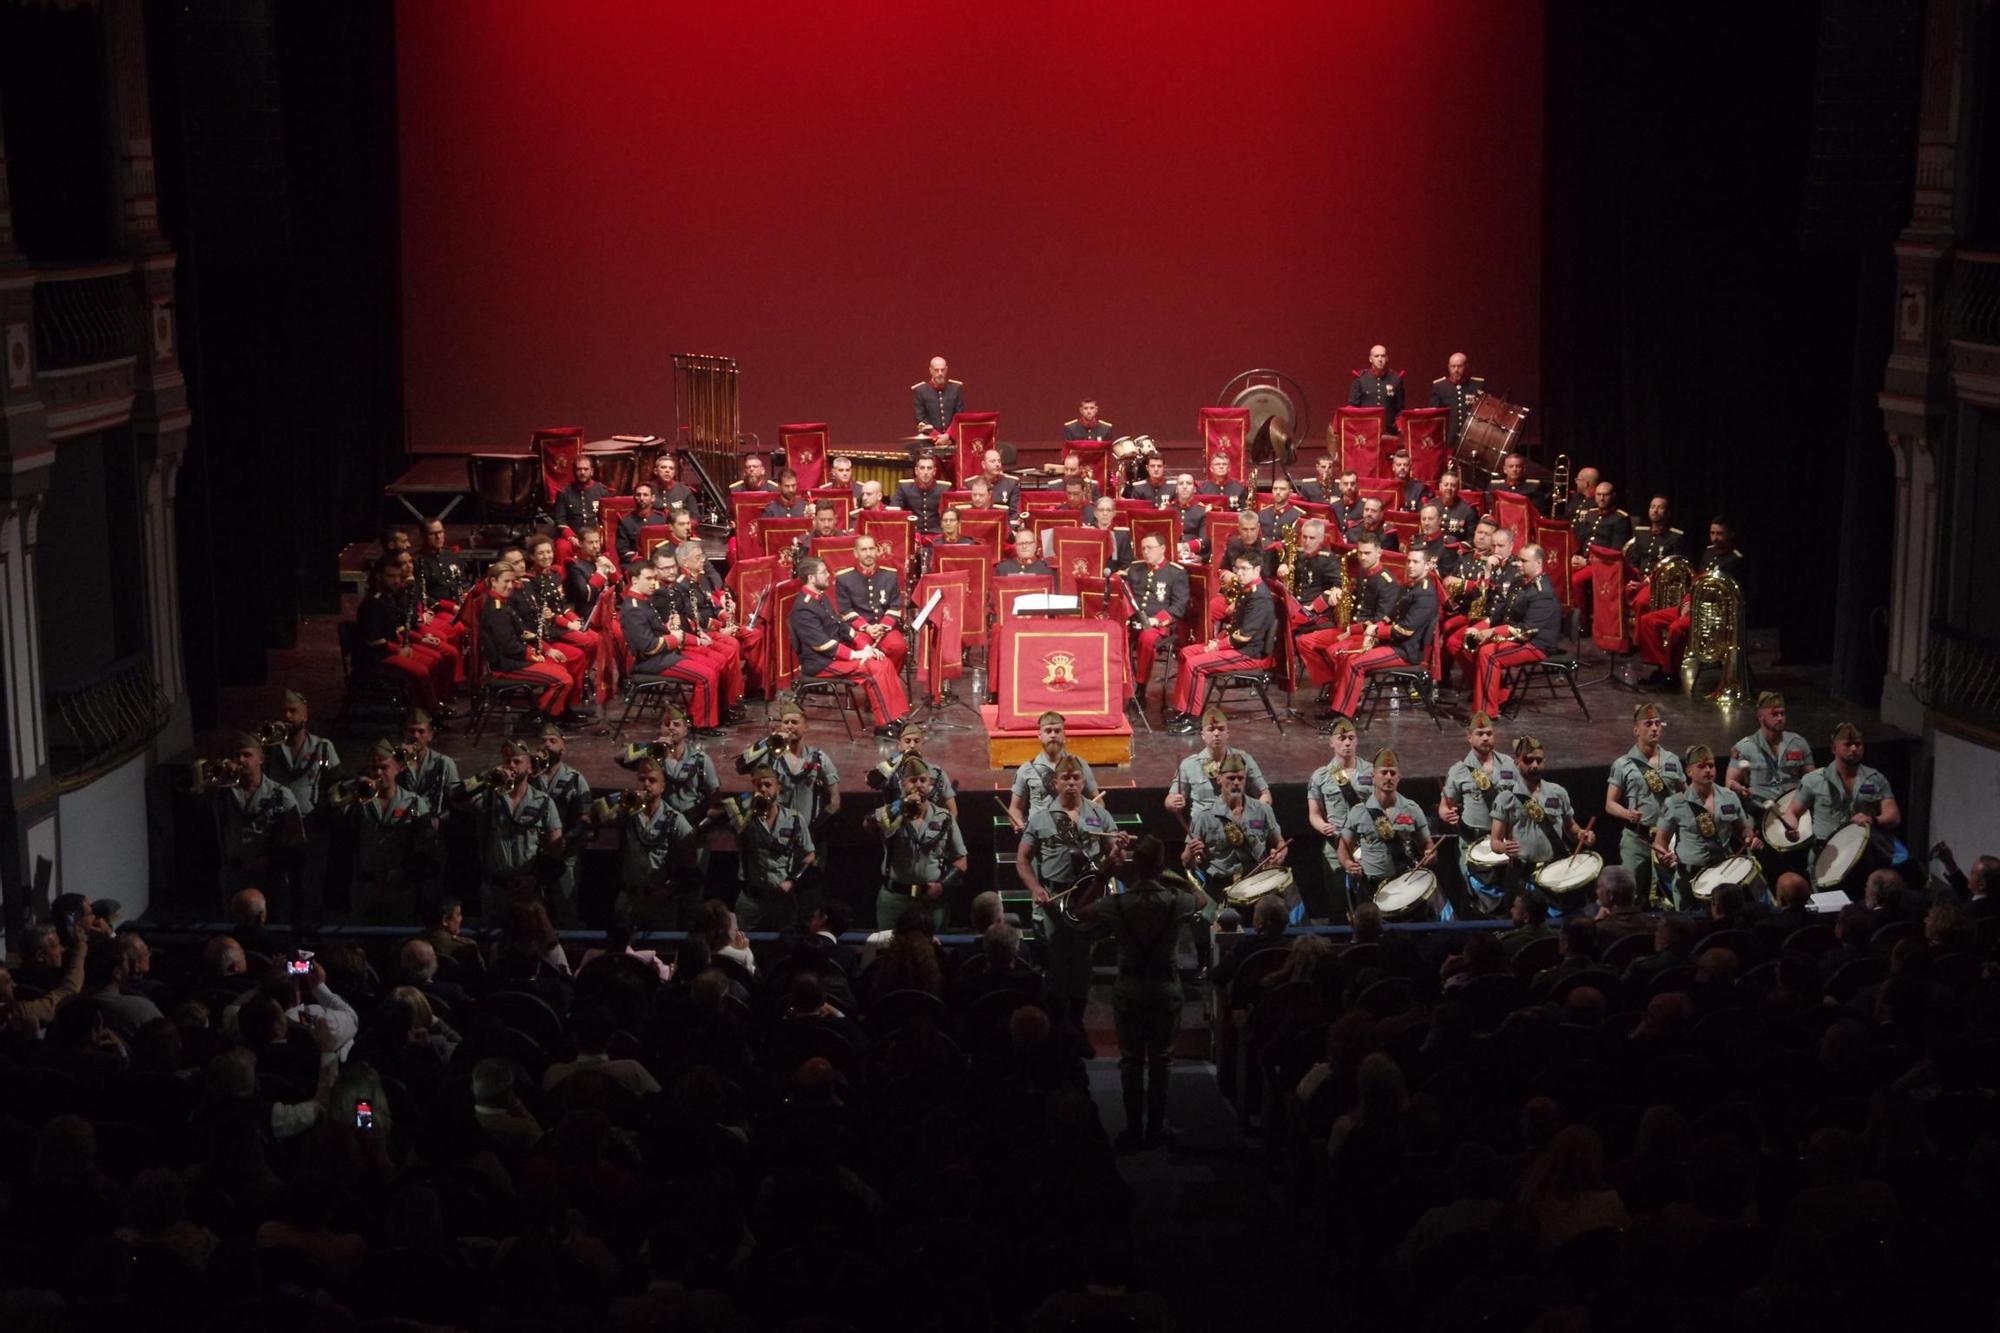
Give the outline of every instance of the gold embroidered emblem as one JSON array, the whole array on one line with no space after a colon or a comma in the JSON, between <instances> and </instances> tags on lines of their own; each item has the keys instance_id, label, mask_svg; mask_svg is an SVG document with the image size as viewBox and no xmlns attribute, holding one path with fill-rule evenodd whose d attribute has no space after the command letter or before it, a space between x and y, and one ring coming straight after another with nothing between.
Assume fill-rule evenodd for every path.
<instances>
[{"instance_id":1,"label":"gold embroidered emblem","mask_svg":"<svg viewBox=\"0 0 2000 1333\"><path fill-rule=\"evenodd\" d=\"M1493 785L1491 777L1482 769L1473 769L1473 780L1476 790L1482 793L1489 792Z\"/></svg>"},{"instance_id":2,"label":"gold embroidered emblem","mask_svg":"<svg viewBox=\"0 0 2000 1333\"><path fill-rule=\"evenodd\" d=\"M1665 787L1665 783L1660 774L1649 767L1644 770L1643 778L1648 789L1655 796L1661 795Z\"/></svg>"},{"instance_id":3,"label":"gold embroidered emblem","mask_svg":"<svg viewBox=\"0 0 2000 1333\"><path fill-rule=\"evenodd\" d=\"M1225 825L1225 840L1231 848L1240 848L1246 843L1246 836L1240 826L1232 822Z\"/></svg>"},{"instance_id":4,"label":"gold embroidered emblem","mask_svg":"<svg viewBox=\"0 0 2000 1333\"><path fill-rule=\"evenodd\" d=\"M1379 839L1386 842L1392 838L1393 832L1390 820L1385 816L1377 816L1374 821L1374 826Z\"/></svg>"},{"instance_id":5,"label":"gold embroidered emblem","mask_svg":"<svg viewBox=\"0 0 2000 1333\"><path fill-rule=\"evenodd\" d=\"M1525 802L1525 811L1530 821L1538 824L1544 821L1546 817L1546 810L1537 799L1531 798Z\"/></svg>"},{"instance_id":6,"label":"gold embroidered emblem","mask_svg":"<svg viewBox=\"0 0 2000 1333\"><path fill-rule=\"evenodd\" d=\"M1712 815L1705 811L1698 815L1696 823L1697 830L1701 837L1712 840L1716 836L1717 828L1716 822Z\"/></svg>"},{"instance_id":7,"label":"gold embroidered emblem","mask_svg":"<svg viewBox=\"0 0 2000 1333\"><path fill-rule=\"evenodd\" d=\"M1066 688L1077 684L1077 661L1073 654L1066 652L1056 652L1042 659L1047 672L1041 683L1054 688Z\"/></svg>"}]
</instances>

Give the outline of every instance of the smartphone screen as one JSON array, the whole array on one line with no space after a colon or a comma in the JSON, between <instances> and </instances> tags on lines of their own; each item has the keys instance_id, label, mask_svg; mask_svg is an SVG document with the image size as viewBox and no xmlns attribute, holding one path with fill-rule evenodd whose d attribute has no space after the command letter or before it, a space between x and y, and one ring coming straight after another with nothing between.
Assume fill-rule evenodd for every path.
<instances>
[{"instance_id":1,"label":"smartphone screen","mask_svg":"<svg viewBox=\"0 0 2000 1333\"><path fill-rule=\"evenodd\" d=\"M373 1122L372 1105L367 1101L356 1101L353 1110L355 1127L362 1131L372 1130Z\"/></svg>"}]
</instances>

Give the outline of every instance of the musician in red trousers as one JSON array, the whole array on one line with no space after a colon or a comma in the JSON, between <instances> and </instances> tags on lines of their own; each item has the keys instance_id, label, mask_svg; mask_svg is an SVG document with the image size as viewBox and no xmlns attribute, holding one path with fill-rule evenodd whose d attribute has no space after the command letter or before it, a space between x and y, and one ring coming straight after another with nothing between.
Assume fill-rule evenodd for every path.
<instances>
[{"instance_id":1,"label":"musician in red trousers","mask_svg":"<svg viewBox=\"0 0 2000 1333\"><path fill-rule=\"evenodd\" d=\"M1422 666L1438 621L1438 593L1431 580L1431 558L1421 549L1408 555L1407 582L1400 590L1390 614L1370 627L1374 633L1368 636L1374 646L1340 659L1330 691L1330 710L1343 717L1352 717L1363 692L1367 675L1375 671Z\"/></svg>"},{"instance_id":2,"label":"musician in red trousers","mask_svg":"<svg viewBox=\"0 0 2000 1333\"><path fill-rule=\"evenodd\" d=\"M394 556L379 560L370 572L370 591L356 610L356 628L360 642L357 665L375 665L398 674L409 693L410 702L435 717L449 717L446 705L453 695L453 669L448 659L411 639L404 567Z\"/></svg>"},{"instance_id":3,"label":"musician in red trousers","mask_svg":"<svg viewBox=\"0 0 2000 1333\"><path fill-rule=\"evenodd\" d=\"M1205 643L1192 646L1181 654L1168 730L1176 734L1192 734L1199 728L1195 717L1206 710L1211 679L1218 673L1269 669L1278 640L1277 610L1271 592L1262 580L1260 555L1247 552L1240 554L1234 563L1234 575L1245 591L1236 604L1234 623Z\"/></svg>"},{"instance_id":4,"label":"musician in red trousers","mask_svg":"<svg viewBox=\"0 0 2000 1333\"><path fill-rule=\"evenodd\" d=\"M1556 591L1544 573L1545 549L1531 544L1522 548L1519 557L1520 576L1502 616L1485 630L1475 626L1465 631L1458 661L1472 692L1469 710L1497 716L1512 691L1504 682L1508 670L1540 660L1560 647L1563 611Z\"/></svg>"},{"instance_id":5,"label":"musician in red trousers","mask_svg":"<svg viewBox=\"0 0 2000 1333\"><path fill-rule=\"evenodd\" d=\"M1692 624L1690 599L1684 597L1678 607L1648 609L1636 617L1634 634L1641 659L1656 669L1643 686L1670 686L1678 674ZM1717 571L1728 575L1741 586L1743 582L1743 556L1734 546L1733 533L1726 521L1719 517L1712 520L1709 529L1709 545L1703 554L1700 566L1701 574Z\"/></svg>"},{"instance_id":6,"label":"musician in red trousers","mask_svg":"<svg viewBox=\"0 0 2000 1333\"><path fill-rule=\"evenodd\" d=\"M510 564L501 560L489 567L486 590L482 597L478 620L480 656L486 670L497 679L529 682L540 687L537 702L538 715L566 726L579 725L589 720L574 707L581 694L580 681L559 664L546 660L541 646L524 636L509 601L515 592L516 573Z\"/></svg>"},{"instance_id":7,"label":"musician in red trousers","mask_svg":"<svg viewBox=\"0 0 2000 1333\"><path fill-rule=\"evenodd\" d=\"M809 555L800 561L798 572L807 589L794 603L787 626L803 679L855 678L863 685L876 725L876 735L884 737L900 736L910 707L901 680L887 655L871 636L843 621L830 602L831 574L825 562Z\"/></svg>"}]
</instances>

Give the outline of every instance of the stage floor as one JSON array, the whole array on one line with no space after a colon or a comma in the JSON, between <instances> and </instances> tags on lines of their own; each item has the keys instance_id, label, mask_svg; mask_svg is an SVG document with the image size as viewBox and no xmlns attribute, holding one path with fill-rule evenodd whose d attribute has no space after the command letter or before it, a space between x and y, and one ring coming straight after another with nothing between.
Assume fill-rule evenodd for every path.
<instances>
[{"instance_id":1,"label":"stage floor","mask_svg":"<svg viewBox=\"0 0 2000 1333\"><path fill-rule=\"evenodd\" d=\"M1756 725L1749 708L1727 712L1677 693L1641 694L1612 684L1613 668L1628 659L1610 659L1586 642L1583 650L1582 693L1592 715L1586 720L1566 691L1552 698L1537 689L1516 720L1502 723L1503 745L1524 732L1540 737L1550 752L1550 772L1602 771L1631 745L1630 711L1640 701L1656 702L1669 720L1664 742L1678 751L1700 742L1722 752ZM282 690L294 686L315 702L316 730L324 730L343 696L334 619L315 617L301 622L297 646L271 654L269 684L225 691L223 723L197 737L197 754L220 755L235 732L276 716ZM1294 701L1300 715L1287 719L1281 735L1253 698L1232 706L1232 743L1252 751L1274 785L1303 783L1325 759L1328 744L1318 731L1312 694L1301 689ZM1859 723L1877 748L1908 738L1887 728L1876 714L1830 697L1818 669L1775 665L1753 639L1753 671L1758 687L1783 690L1788 697L1791 729L1805 736L1824 757L1831 730L1842 719ZM1406 779L1434 797L1435 783L1467 751L1462 722L1449 716L1438 729L1419 708L1380 713L1363 731L1363 754L1386 745L1398 750ZM973 796L1009 790L1012 774L987 767L987 739L976 710L962 700L945 709L924 744L925 755L945 767L961 790ZM1099 781L1108 791L1165 790L1182 758L1199 746L1198 740L1136 725L1131 766L1097 771ZM808 735L836 761L843 791L866 793L865 772L893 749L858 725L851 740L830 717L814 716ZM608 720L570 735L568 758L597 787L623 786L627 775L612 760L625 742L611 740ZM478 747L469 742L469 723L461 717L437 744L470 773L495 763L502 737L490 727ZM734 756L769 730L764 700L746 700L750 718L725 737L704 742L728 782ZM357 759L365 745L396 730L390 719L379 715L335 740L345 759ZM1158 729L1164 681L1158 672L1145 697L1147 714ZM1601 802L1602 788L1573 792L1587 811ZM609 717L614 721L623 706L613 701ZM650 728L628 739L651 740Z\"/></svg>"}]
</instances>

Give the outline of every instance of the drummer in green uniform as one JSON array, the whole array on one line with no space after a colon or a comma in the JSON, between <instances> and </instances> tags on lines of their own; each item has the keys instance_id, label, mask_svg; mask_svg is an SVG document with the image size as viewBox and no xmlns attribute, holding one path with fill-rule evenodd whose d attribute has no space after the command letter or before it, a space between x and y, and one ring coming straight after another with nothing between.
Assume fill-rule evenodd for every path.
<instances>
[{"instance_id":1,"label":"drummer in green uniform","mask_svg":"<svg viewBox=\"0 0 2000 1333\"><path fill-rule=\"evenodd\" d=\"M1546 749L1536 737L1522 736L1515 742L1514 755L1521 777L1519 788L1503 792L1495 805L1488 835L1493 850L1511 857L1517 874L1527 877L1547 863L1595 846L1594 832L1577 824L1573 800L1560 784L1542 779L1546 761ZM1552 904L1553 910L1563 910L1561 904Z\"/></svg>"},{"instance_id":2,"label":"drummer in green uniform","mask_svg":"<svg viewBox=\"0 0 2000 1333\"><path fill-rule=\"evenodd\" d=\"M1208 928L1226 887L1251 874L1283 864L1288 848L1275 814L1265 802L1245 796L1248 766L1241 757L1233 754L1220 763L1217 776L1220 800L1197 807L1182 854L1183 866L1205 867L1204 882L1212 901L1206 906L1196 936L1197 954L1205 967L1208 960Z\"/></svg>"},{"instance_id":3,"label":"drummer in green uniform","mask_svg":"<svg viewBox=\"0 0 2000 1333\"><path fill-rule=\"evenodd\" d=\"M1447 830L1456 830L1459 835L1459 867L1463 883L1480 908L1492 914L1501 911L1505 903L1505 891L1497 879L1491 881L1470 859L1472 851L1489 836L1493 805L1502 791L1519 787L1520 773L1511 757L1496 750L1496 726L1492 716L1477 710L1468 719L1467 736L1470 747L1466 757L1449 769L1443 783L1437 811Z\"/></svg>"},{"instance_id":4,"label":"drummer in green uniform","mask_svg":"<svg viewBox=\"0 0 2000 1333\"><path fill-rule=\"evenodd\" d=\"M1668 886L1654 882L1654 831L1668 800L1686 789L1688 779L1679 757L1659 744L1666 723L1657 705L1648 703L1637 706L1631 715L1635 745L1611 764L1604 807L1606 817L1622 822L1619 852L1620 864L1633 874L1641 903L1665 899Z\"/></svg>"},{"instance_id":5,"label":"drummer in green uniform","mask_svg":"<svg viewBox=\"0 0 2000 1333\"><path fill-rule=\"evenodd\" d=\"M1766 690L1756 701L1757 730L1733 744L1725 772L1725 784L1743 800L1753 820L1763 821L1764 833L1774 832L1770 820L1779 817L1778 806L1816 768L1812 748L1803 736L1786 730L1787 712L1783 695ZM1759 856L1767 878L1775 880L1777 872L1796 868L1803 851L1767 844Z\"/></svg>"},{"instance_id":6,"label":"drummer in green uniform","mask_svg":"<svg viewBox=\"0 0 2000 1333\"><path fill-rule=\"evenodd\" d=\"M1678 907L1686 911L1695 905L1694 881L1697 876L1738 854L1744 847L1754 851L1761 844L1740 796L1716 784L1716 760L1709 747L1697 744L1686 751L1683 762L1688 781L1687 789L1668 799L1652 831L1652 851L1671 878L1674 898ZM1760 875L1744 883L1746 890L1760 900L1769 895Z\"/></svg>"},{"instance_id":7,"label":"drummer in green uniform","mask_svg":"<svg viewBox=\"0 0 2000 1333\"><path fill-rule=\"evenodd\" d=\"M1050 899L1097 871L1111 852L1123 845L1127 835L1118 833L1115 817L1100 804L1085 797L1088 766L1075 755L1062 754L1049 765L1047 780L1053 789L1051 800L1028 816L1016 852L1016 872L1034 900L1034 918L1048 946L1048 992L1052 1017L1080 1019L1088 996L1093 940L1092 929L1070 923ZM1061 740L1060 715L1056 715L1056 742ZM1017 796L1025 797L1028 789L1017 782Z\"/></svg>"},{"instance_id":8,"label":"drummer in green uniform","mask_svg":"<svg viewBox=\"0 0 2000 1333\"><path fill-rule=\"evenodd\" d=\"M1118 974L1111 1003L1120 1054L1119 1068L1126 1127L1117 1140L1121 1149L1135 1149L1158 1141L1164 1131L1172 1050L1182 1015L1183 995L1174 958L1180 923L1210 904L1199 887L1190 892L1162 881L1164 851L1158 839L1149 835L1139 840L1126 867L1131 886L1123 894L1102 896L1084 909L1085 919L1111 927L1118 950Z\"/></svg>"},{"instance_id":9,"label":"drummer in green uniform","mask_svg":"<svg viewBox=\"0 0 2000 1333\"><path fill-rule=\"evenodd\" d=\"M1433 858L1432 839L1423 807L1399 793L1399 758L1393 750L1383 749L1372 759L1373 790L1367 800L1349 810L1341 831L1337 852L1343 866L1360 887L1358 896L1370 901L1384 882L1424 866ZM1451 919L1450 909L1440 895L1435 895L1442 919Z\"/></svg>"},{"instance_id":10,"label":"drummer in green uniform","mask_svg":"<svg viewBox=\"0 0 2000 1333\"><path fill-rule=\"evenodd\" d=\"M1900 810L1889 782L1881 772L1864 764L1865 742L1860 729L1849 721L1838 724L1832 736L1833 763L1807 774L1781 808L1780 817L1788 829L1797 829L1801 813L1811 813L1812 853L1815 859L1829 838L1845 825L1860 825L1891 837L1900 825Z\"/></svg>"},{"instance_id":11,"label":"drummer in green uniform","mask_svg":"<svg viewBox=\"0 0 2000 1333\"><path fill-rule=\"evenodd\" d=\"M1329 729L1330 762L1312 773L1307 786L1309 823L1323 837L1323 856L1328 875L1328 890L1338 890L1349 912L1358 901L1356 885L1349 882L1348 872L1339 855L1339 843L1348 812L1365 801L1373 792L1373 763L1357 757L1358 735L1352 722L1344 718L1335 720Z\"/></svg>"}]
</instances>

